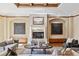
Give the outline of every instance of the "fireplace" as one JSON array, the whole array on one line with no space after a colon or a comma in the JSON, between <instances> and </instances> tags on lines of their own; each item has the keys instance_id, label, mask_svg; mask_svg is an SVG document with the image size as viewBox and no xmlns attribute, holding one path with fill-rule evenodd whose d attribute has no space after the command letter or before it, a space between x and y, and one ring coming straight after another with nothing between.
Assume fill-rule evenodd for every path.
<instances>
[{"instance_id":1,"label":"fireplace","mask_svg":"<svg viewBox=\"0 0 79 59\"><path fill-rule=\"evenodd\" d=\"M29 26L30 28L29 27L30 34L29 32L29 36L28 40L29 38L28 42L31 43L32 40L37 41L39 46L39 42L43 41L46 43L47 43L47 15L45 14L33 14L32 16L31 14L29 18L30 22ZM39 23L40 20L42 23L38 24L35 23Z\"/></svg>"},{"instance_id":2,"label":"fireplace","mask_svg":"<svg viewBox=\"0 0 79 59\"><path fill-rule=\"evenodd\" d=\"M32 32L32 38L37 39L43 39L44 37L44 32Z\"/></svg>"}]
</instances>

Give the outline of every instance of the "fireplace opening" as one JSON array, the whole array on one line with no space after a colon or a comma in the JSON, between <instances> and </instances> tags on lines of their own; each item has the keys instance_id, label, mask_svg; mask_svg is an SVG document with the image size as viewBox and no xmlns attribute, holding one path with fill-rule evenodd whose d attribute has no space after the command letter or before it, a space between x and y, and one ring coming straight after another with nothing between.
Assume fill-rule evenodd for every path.
<instances>
[{"instance_id":1,"label":"fireplace opening","mask_svg":"<svg viewBox=\"0 0 79 59\"><path fill-rule=\"evenodd\" d=\"M44 32L32 32L32 38L39 39L43 39L44 37Z\"/></svg>"}]
</instances>

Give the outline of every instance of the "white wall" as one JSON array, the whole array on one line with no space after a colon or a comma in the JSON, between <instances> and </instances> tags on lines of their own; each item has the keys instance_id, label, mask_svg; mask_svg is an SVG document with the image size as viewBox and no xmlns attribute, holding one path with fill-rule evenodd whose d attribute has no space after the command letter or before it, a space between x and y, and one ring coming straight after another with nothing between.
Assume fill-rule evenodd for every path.
<instances>
[{"instance_id":1,"label":"white wall","mask_svg":"<svg viewBox=\"0 0 79 59\"><path fill-rule=\"evenodd\" d=\"M4 20L2 20L1 16L0 18L0 42L4 41Z\"/></svg>"},{"instance_id":2,"label":"white wall","mask_svg":"<svg viewBox=\"0 0 79 59\"><path fill-rule=\"evenodd\" d=\"M75 17L74 16L73 23L73 37L79 40L79 16Z\"/></svg>"}]
</instances>

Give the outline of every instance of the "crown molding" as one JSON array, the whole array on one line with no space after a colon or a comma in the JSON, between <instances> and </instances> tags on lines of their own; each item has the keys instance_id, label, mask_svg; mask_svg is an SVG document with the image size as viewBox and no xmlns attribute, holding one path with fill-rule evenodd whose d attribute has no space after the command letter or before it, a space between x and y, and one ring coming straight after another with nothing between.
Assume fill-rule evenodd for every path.
<instances>
[{"instance_id":1,"label":"crown molding","mask_svg":"<svg viewBox=\"0 0 79 59\"><path fill-rule=\"evenodd\" d=\"M49 15L48 13L47 17L50 18L68 18L75 17L79 16L79 14L72 16L59 16ZM0 15L0 17L5 17L9 18L10 17L10 18L17 17L28 17L30 16L6 16Z\"/></svg>"}]
</instances>

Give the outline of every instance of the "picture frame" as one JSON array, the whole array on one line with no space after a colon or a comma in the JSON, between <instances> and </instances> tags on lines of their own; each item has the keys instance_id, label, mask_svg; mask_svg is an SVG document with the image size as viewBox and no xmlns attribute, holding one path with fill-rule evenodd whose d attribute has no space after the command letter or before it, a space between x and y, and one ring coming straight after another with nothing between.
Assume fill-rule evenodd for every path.
<instances>
[{"instance_id":1,"label":"picture frame","mask_svg":"<svg viewBox=\"0 0 79 59\"><path fill-rule=\"evenodd\" d=\"M44 23L44 18L42 17L34 17L33 20L33 25L43 25Z\"/></svg>"}]
</instances>

